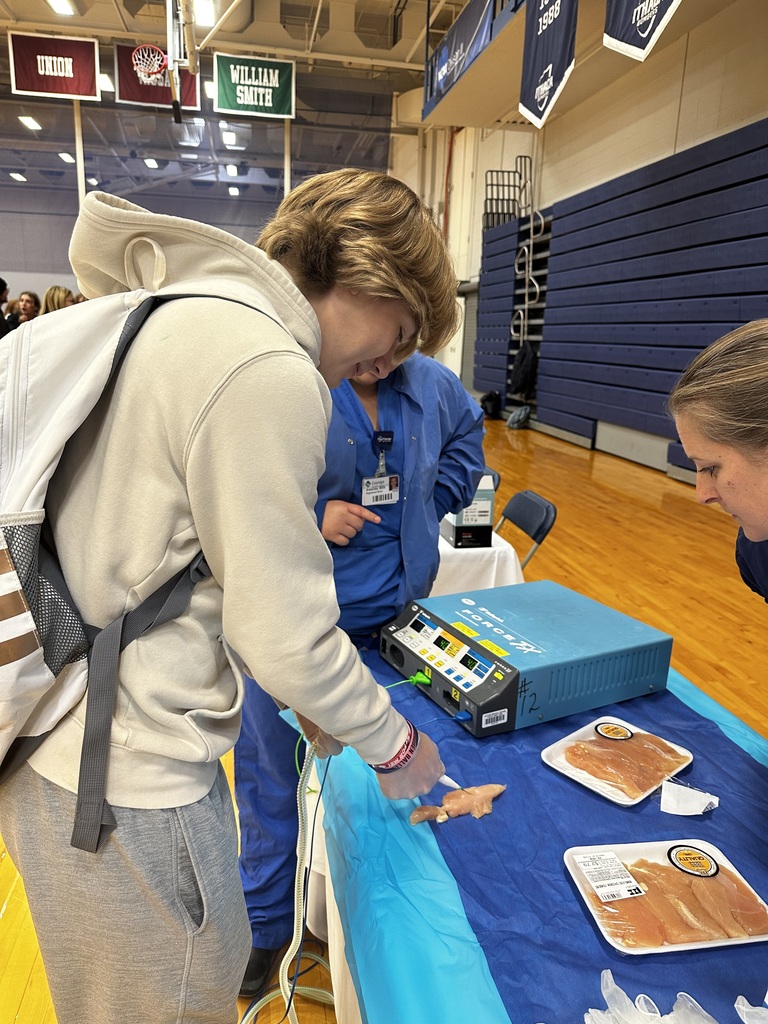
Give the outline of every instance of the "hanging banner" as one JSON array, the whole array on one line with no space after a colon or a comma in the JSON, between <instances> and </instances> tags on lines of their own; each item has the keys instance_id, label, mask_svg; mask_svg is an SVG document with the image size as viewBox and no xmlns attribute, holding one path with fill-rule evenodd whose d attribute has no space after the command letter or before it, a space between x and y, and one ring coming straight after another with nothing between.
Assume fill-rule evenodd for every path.
<instances>
[{"instance_id":1,"label":"hanging banner","mask_svg":"<svg viewBox=\"0 0 768 1024\"><path fill-rule=\"evenodd\" d=\"M137 75L132 62L133 46L119 44L114 46L115 102L143 106L171 106L172 94L167 70L147 80L141 80ZM192 75L185 69L181 68L179 73L180 101L182 109L200 111L200 87L198 75Z\"/></svg>"},{"instance_id":2,"label":"hanging banner","mask_svg":"<svg viewBox=\"0 0 768 1024\"><path fill-rule=\"evenodd\" d=\"M434 96L442 96L461 76L490 41L494 6L491 0L470 0L438 46L437 54L433 61L433 75L427 100Z\"/></svg>"},{"instance_id":3,"label":"hanging banner","mask_svg":"<svg viewBox=\"0 0 768 1024\"><path fill-rule=\"evenodd\" d=\"M295 118L295 63L290 61L278 61L234 55L214 53L214 95L213 108L214 112L272 118Z\"/></svg>"},{"instance_id":4,"label":"hanging banner","mask_svg":"<svg viewBox=\"0 0 768 1024\"><path fill-rule=\"evenodd\" d=\"M625 54L642 62L650 52L682 0L607 0L605 27L603 41L605 46Z\"/></svg>"},{"instance_id":5,"label":"hanging banner","mask_svg":"<svg viewBox=\"0 0 768 1024\"><path fill-rule=\"evenodd\" d=\"M527 0L522 77L519 107L520 112L538 128L542 127L573 70L574 61L578 0Z\"/></svg>"},{"instance_id":6,"label":"hanging banner","mask_svg":"<svg viewBox=\"0 0 768 1024\"><path fill-rule=\"evenodd\" d=\"M91 100L100 100L98 44L96 40L76 37L32 35L9 32L8 37L12 94Z\"/></svg>"}]
</instances>

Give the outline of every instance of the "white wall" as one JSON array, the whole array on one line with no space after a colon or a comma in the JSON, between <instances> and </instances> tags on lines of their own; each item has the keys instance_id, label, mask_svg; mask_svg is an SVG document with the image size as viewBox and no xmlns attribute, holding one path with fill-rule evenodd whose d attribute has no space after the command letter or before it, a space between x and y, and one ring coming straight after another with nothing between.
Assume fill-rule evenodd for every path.
<instances>
[{"instance_id":1,"label":"white wall","mask_svg":"<svg viewBox=\"0 0 768 1024\"><path fill-rule=\"evenodd\" d=\"M662 39L643 63L626 57L626 73L610 86L559 116L556 107L542 130L509 126L496 130L462 129L455 137L449 184L449 240L460 279L473 279L479 274L482 230L482 203L485 169L513 170L517 154L532 155L539 208L768 116L768 2L764 0L736 0L710 19L665 47ZM423 161L431 168L431 188L420 194L434 209L442 211L435 201L434 182L445 175L448 129L425 132ZM416 158L408 155L408 144L392 149L392 173L398 176ZM578 61L572 79L579 75Z\"/></svg>"}]
</instances>

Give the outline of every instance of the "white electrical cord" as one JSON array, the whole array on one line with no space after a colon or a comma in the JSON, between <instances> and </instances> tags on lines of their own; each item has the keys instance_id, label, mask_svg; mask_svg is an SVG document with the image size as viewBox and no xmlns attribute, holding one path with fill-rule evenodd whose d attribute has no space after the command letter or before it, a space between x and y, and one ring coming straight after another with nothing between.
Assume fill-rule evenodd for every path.
<instances>
[{"instance_id":1,"label":"white electrical cord","mask_svg":"<svg viewBox=\"0 0 768 1024\"><path fill-rule=\"evenodd\" d=\"M293 1004L293 987L288 977L288 971L293 959L299 951L303 939L306 880L305 866L307 859L307 821L306 796L312 767L316 757L316 744L308 745L297 789L298 830L297 851L297 864L294 887L294 931L290 945L280 965L279 974L280 987L287 1010L290 1024L299 1024Z\"/></svg>"},{"instance_id":2,"label":"white electrical cord","mask_svg":"<svg viewBox=\"0 0 768 1024\"><path fill-rule=\"evenodd\" d=\"M279 973L280 992L273 992L264 996L248 1009L239 1024L252 1024L261 1009L279 996L283 998L290 1024L299 1024L293 1001L294 995L298 994L328 1005L334 1005L333 994L323 989L296 985L300 962L296 966L293 979L289 978L289 971L294 958L300 953L304 935L304 917L308 872L306 867L310 842L307 832L307 810L306 799L310 776L316 755L316 744L307 745L307 750L297 789L298 829L297 852L297 864L294 886L294 930L290 945L280 964ZM329 964L322 957L310 952L305 952L300 955L324 966L330 971Z\"/></svg>"}]
</instances>

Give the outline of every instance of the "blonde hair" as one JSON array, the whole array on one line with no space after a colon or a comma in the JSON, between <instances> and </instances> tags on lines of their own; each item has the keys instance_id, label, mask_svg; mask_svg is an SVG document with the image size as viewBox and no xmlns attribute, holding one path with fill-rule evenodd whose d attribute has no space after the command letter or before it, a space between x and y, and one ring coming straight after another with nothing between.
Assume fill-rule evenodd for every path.
<instances>
[{"instance_id":1,"label":"blonde hair","mask_svg":"<svg viewBox=\"0 0 768 1024\"><path fill-rule=\"evenodd\" d=\"M727 334L707 347L692 360L672 389L666 406L672 416L689 415L695 422L698 429L711 440L735 448L752 455L764 455L768 450L768 318L748 323Z\"/></svg>"},{"instance_id":2,"label":"blonde hair","mask_svg":"<svg viewBox=\"0 0 768 1024\"><path fill-rule=\"evenodd\" d=\"M65 307L68 297L74 304L74 296L71 290L63 286L51 286L45 291L40 311L40 315Z\"/></svg>"},{"instance_id":3,"label":"blonde hair","mask_svg":"<svg viewBox=\"0 0 768 1024\"><path fill-rule=\"evenodd\" d=\"M429 209L406 184L381 172L344 169L307 178L283 199L274 217L262 231L256 243L267 255L283 264L306 296L322 295L336 285L374 297L399 299L407 305L416 322L419 350L431 356L450 340L458 325L457 282L446 245ZM416 347L416 342L397 351L403 359Z\"/></svg>"}]
</instances>

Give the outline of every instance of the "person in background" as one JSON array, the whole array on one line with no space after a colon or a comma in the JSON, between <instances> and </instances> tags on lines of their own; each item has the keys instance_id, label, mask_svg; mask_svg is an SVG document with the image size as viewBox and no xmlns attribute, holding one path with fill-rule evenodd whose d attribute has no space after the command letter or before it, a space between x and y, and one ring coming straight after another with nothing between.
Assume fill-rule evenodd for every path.
<instances>
[{"instance_id":1,"label":"person in background","mask_svg":"<svg viewBox=\"0 0 768 1024\"><path fill-rule=\"evenodd\" d=\"M48 288L44 294L43 300L40 309L40 315L73 305L75 301L74 295L72 291L64 286L55 285Z\"/></svg>"},{"instance_id":2,"label":"person in background","mask_svg":"<svg viewBox=\"0 0 768 1024\"><path fill-rule=\"evenodd\" d=\"M326 444L326 469L318 484L317 520L333 558L336 593L340 611L338 624L361 651L378 648L378 632L412 600L429 595L439 564L439 522L447 512L457 512L470 504L485 467L483 411L448 367L417 352L380 381L372 372L346 379L332 392L333 414ZM240 994L253 999L266 986L280 950L292 934L294 913L293 898L297 834L295 749L298 735L278 714L273 700L255 684L246 689L241 732L235 748L235 786L241 833L240 871L252 930L253 947Z\"/></svg>"},{"instance_id":3,"label":"person in background","mask_svg":"<svg viewBox=\"0 0 768 1024\"><path fill-rule=\"evenodd\" d=\"M17 301L18 305L17 310L9 314L6 318L12 329L20 325L19 324L34 319L39 313L41 304L38 296L35 292L29 291L22 291Z\"/></svg>"},{"instance_id":4,"label":"person in background","mask_svg":"<svg viewBox=\"0 0 768 1024\"><path fill-rule=\"evenodd\" d=\"M11 329L18 325L19 307L19 298L12 298L7 301L7 304L5 310L5 319Z\"/></svg>"},{"instance_id":5,"label":"person in background","mask_svg":"<svg viewBox=\"0 0 768 1024\"><path fill-rule=\"evenodd\" d=\"M2 278L0 278L0 339L12 329L6 320L3 310L8 300L8 286L6 281Z\"/></svg>"},{"instance_id":6,"label":"person in background","mask_svg":"<svg viewBox=\"0 0 768 1024\"><path fill-rule=\"evenodd\" d=\"M117 823L93 854L71 846L87 693L0 790L1 834L26 891L59 1024L236 1023L237 997L252 945L239 871L234 807L220 759L234 744L240 729L245 667L273 697L293 709L321 758L350 745L373 769L384 797L397 799L429 792L445 769L435 743L401 716L337 624L333 563L313 514L332 408L330 391L348 377L371 373L383 378L418 346L430 354L447 344L457 325L456 278L444 240L429 210L406 185L383 173L347 168L305 179L287 194L254 245L205 223L152 213L107 192L89 191L81 204L68 253L80 286L90 298L148 288L182 296L153 312L128 351L110 390L66 446L47 493L46 513L69 592L86 622L103 628L203 554L212 575L197 585L186 612L127 646L120 656L106 796Z\"/></svg>"},{"instance_id":7,"label":"person in background","mask_svg":"<svg viewBox=\"0 0 768 1024\"><path fill-rule=\"evenodd\" d=\"M671 391L667 406L675 421L680 439L686 454L696 467L696 491L698 500L704 504L719 504L739 525L736 543L736 560L744 582L768 602L768 318L746 324L729 333L698 354L688 366Z\"/></svg>"}]
</instances>

